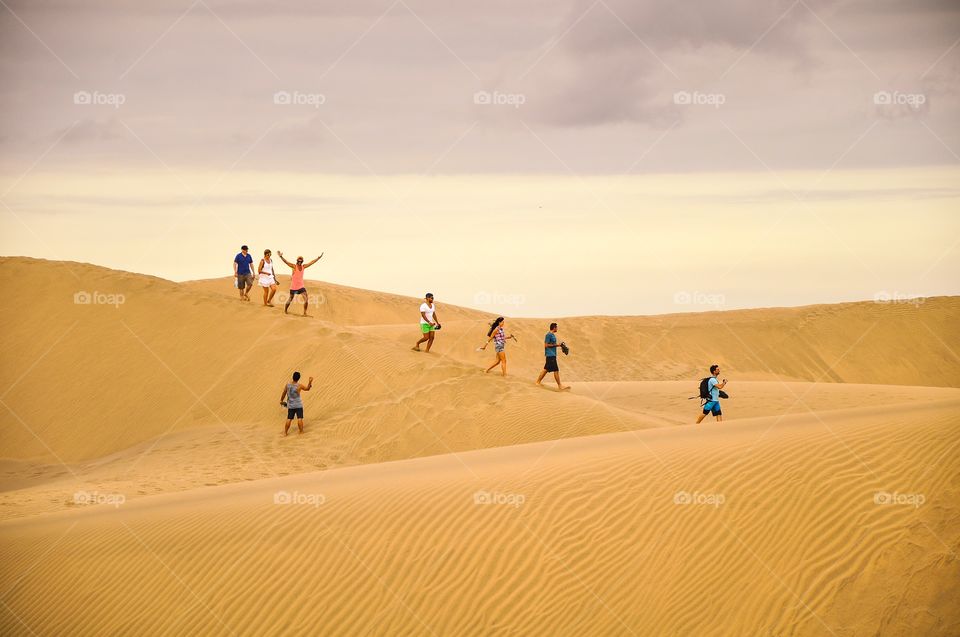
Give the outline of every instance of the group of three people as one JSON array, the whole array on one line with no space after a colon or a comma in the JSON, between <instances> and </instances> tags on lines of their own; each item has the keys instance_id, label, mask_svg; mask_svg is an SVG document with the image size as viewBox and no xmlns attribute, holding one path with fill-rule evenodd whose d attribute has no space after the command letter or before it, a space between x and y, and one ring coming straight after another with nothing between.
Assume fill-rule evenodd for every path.
<instances>
[{"instance_id":1,"label":"group of three people","mask_svg":"<svg viewBox=\"0 0 960 637\"><path fill-rule=\"evenodd\" d=\"M495 361L486 369L487 373L500 366L502 375L507 376L506 340L517 340L513 334L507 334L505 328L505 317L498 317L491 325L487 333L487 342L477 350L485 350L490 342L494 342L496 357ZM425 351L429 353L435 339L435 332L441 329L433 294L427 293L424 301L420 307L420 325L422 337L415 344L411 350L420 352L420 344L426 343ZM545 336L544 343L545 363L536 383L539 387L547 373L552 373L560 391L570 390L570 386L564 386L560 379L557 357L557 347L566 348L566 344L557 342L558 323L552 322Z\"/></svg>"},{"instance_id":2,"label":"group of three people","mask_svg":"<svg viewBox=\"0 0 960 637\"><path fill-rule=\"evenodd\" d=\"M283 253L278 251L278 255L285 264L292 269L290 291L284 307L284 312L287 313L290 305L294 298L300 295L303 299L303 315L308 316L309 299L304 282L304 270L316 263L323 257L323 253L311 262L305 263L303 256L298 256L295 263L291 263L283 257ZM241 300L250 301L249 294L254 284L253 261L247 245L243 245L234 260L234 273ZM279 282L275 273L271 250L265 250L257 268L257 280L263 292L263 306L268 307L274 307L272 301L279 287Z\"/></svg>"}]
</instances>

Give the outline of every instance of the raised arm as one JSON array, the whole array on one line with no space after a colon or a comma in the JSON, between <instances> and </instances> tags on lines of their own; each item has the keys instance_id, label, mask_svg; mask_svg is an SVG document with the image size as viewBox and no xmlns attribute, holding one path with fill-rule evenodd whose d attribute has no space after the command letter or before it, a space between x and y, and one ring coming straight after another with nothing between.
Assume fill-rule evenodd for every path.
<instances>
[{"instance_id":1,"label":"raised arm","mask_svg":"<svg viewBox=\"0 0 960 637\"><path fill-rule=\"evenodd\" d=\"M306 268L311 266L318 262L322 257L323 253L315 259L304 265L303 267Z\"/></svg>"},{"instance_id":2,"label":"raised arm","mask_svg":"<svg viewBox=\"0 0 960 637\"><path fill-rule=\"evenodd\" d=\"M299 384L299 390L302 391L308 391L312 388L313 378L314 377L310 377L308 380L308 384L306 386L302 384Z\"/></svg>"},{"instance_id":3,"label":"raised arm","mask_svg":"<svg viewBox=\"0 0 960 637\"><path fill-rule=\"evenodd\" d=\"M283 257L283 253L278 251L278 255L285 264L292 268L296 267L295 266L295 265L286 260L284 256Z\"/></svg>"}]
</instances>

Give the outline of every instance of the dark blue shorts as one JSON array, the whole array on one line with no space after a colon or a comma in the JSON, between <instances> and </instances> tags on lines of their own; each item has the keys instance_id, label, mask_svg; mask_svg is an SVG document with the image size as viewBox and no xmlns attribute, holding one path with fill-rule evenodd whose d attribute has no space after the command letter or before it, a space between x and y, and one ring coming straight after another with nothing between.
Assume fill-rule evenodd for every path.
<instances>
[{"instance_id":1,"label":"dark blue shorts","mask_svg":"<svg viewBox=\"0 0 960 637\"><path fill-rule=\"evenodd\" d=\"M712 413L714 416L718 416L722 415L722 413L719 401L709 401L703 405L703 413L708 414Z\"/></svg>"},{"instance_id":2,"label":"dark blue shorts","mask_svg":"<svg viewBox=\"0 0 960 637\"><path fill-rule=\"evenodd\" d=\"M287 413L287 419L290 420L295 417L299 419L303 419L303 408L301 407L299 408L288 408Z\"/></svg>"},{"instance_id":3,"label":"dark blue shorts","mask_svg":"<svg viewBox=\"0 0 960 637\"><path fill-rule=\"evenodd\" d=\"M545 361L544 372L558 372L559 370L556 356L546 356Z\"/></svg>"}]
</instances>

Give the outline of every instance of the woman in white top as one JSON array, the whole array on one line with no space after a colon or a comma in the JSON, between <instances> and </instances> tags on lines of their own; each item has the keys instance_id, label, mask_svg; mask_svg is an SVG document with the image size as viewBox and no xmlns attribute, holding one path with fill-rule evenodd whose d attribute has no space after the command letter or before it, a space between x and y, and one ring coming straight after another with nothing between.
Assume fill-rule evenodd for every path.
<instances>
[{"instance_id":1,"label":"woman in white top","mask_svg":"<svg viewBox=\"0 0 960 637\"><path fill-rule=\"evenodd\" d=\"M258 270L259 276L259 283L263 290L263 306L273 307L272 301L278 289L278 283L273 269L273 265L271 257L272 252L268 249L264 251L264 256L260 261Z\"/></svg>"}]
</instances>

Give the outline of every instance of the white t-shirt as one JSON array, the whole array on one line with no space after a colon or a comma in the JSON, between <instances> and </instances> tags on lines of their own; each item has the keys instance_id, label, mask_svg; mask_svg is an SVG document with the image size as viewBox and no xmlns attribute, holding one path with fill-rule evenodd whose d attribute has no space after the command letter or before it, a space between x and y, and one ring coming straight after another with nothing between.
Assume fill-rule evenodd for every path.
<instances>
[{"instance_id":1,"label":"white t-shirt","mask_svg":"<svg viewBox=\"0 0 960 637\"><path fill-rule=\"evenodd\" d=\"M436 309L436 305L435 302L431 308L425 301L420 307L420 313L425 314L428 320L424 320L423 315L421 315L420 325L428 324L432 324L434 321L434 313Z\"/></svg>"}]
</instances>

